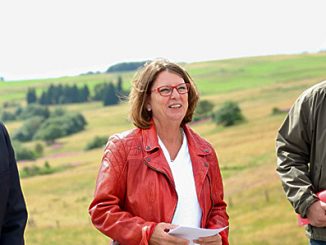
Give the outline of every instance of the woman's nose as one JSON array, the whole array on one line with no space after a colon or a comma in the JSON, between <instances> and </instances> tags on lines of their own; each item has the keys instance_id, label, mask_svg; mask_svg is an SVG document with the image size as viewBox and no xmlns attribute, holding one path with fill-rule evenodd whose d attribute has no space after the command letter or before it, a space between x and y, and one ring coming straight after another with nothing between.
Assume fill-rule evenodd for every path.
<instances>
[{"instance_id":1,"label":"woman's nose","mask_svg":"<svg viewBox=\"0 0 326 245\"><path fill-rule=\"evenodd\" d=\"M173 88L172 90L171 97L175 97L180 96L180 95L177 90L177 88Z\"/></svg>"}]
</instances>

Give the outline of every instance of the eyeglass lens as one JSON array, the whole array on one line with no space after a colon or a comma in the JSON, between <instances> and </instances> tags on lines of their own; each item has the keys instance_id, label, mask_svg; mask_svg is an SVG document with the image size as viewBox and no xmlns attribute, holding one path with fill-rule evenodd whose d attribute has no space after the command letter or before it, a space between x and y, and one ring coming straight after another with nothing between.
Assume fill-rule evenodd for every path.
<instances>
[{"instance_id":1,"label":"eyeglass lens","mask_svg":"<svg viewBox=\"0 0 326 245\"><path fill-rule=\"evenodd\" d=\"M181 85L173 86L164 86L159 88L158 91L161 95L165 96L173 94L172 93L174 88L176 88L177 92L180 94L184 94L188 92L188 89L187 84L179 84Z\"/></svg>"}]
</instances>

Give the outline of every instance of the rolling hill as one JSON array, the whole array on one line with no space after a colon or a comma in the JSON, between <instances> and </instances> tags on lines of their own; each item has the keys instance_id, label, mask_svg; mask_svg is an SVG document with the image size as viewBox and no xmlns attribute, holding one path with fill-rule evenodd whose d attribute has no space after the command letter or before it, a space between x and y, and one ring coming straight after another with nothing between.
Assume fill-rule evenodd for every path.
<instances>
[{"instance_id":1,"label":"rolling hill","mask_svg":"<svg viewBox=\"0 0 326 245\"><path fill-rule=\"evenodd\" d=\"M286 111L303 90L314 84L326 79L326 53L287 55L256 57L194 63L184 65L195 81L201 94L201 98L213 102L217 108L227 100L232 100L238 102L246 119L244 123L231 127L225 128L216 125L210 120L192 125L193 129L207 139L215 148L218 155L225 186L225 199L228 204L228 212L230 216L230 244L294 244L307 244L303 228L298 226L295 213L286 199L276 172L275 139L276 133L286 114L272 115L273 107ZM81 112L89 123L85 131L58 140L56 144L50 146L45 145L45 156L35 161L27 161L19 162L19 168L35 165L43 166L46 160L52 166L72 166L64 171L52 174L22 179L22 185L29 212L29 220L26 232L26 243L34 245L43 244L49 245L60 244L68 245L85 244L107 244L108 238L98 232L91 224L87 210L93 194L97 174L102 155L103 149L84 151L85 144L96 136L109 136L114 133L126 130L132 127L127 117L128 111L128 103L122 103L116 106L104 107L98 101L82 104L71 104L63 106L69 111ZM35 87L38 93L51 84L86 84L92 88L98 83L115 80L118 75L122 75L125 89L129 88L133 72L118 74L100 74L52 79L9 82L0 82L0 103L9 102L25 104L25 95L28 87ZM6 122L10 134L21 125L22 121ZM25 143L30 148L38 142Z\"/></svg>"}]
</instances>

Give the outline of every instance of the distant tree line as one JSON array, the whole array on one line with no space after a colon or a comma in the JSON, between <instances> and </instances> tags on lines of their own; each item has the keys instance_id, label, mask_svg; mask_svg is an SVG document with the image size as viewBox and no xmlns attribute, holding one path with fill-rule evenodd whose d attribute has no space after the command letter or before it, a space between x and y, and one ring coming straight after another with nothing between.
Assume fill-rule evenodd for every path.
<instances>
[{"instance_id":1,"label":"distant tree line","mask_svg":"<svg viewBox=\"0 0 326 245\"><path fill-rule=\"evenodd\" d=\"M52 105L74 103L81 103L91 101L102 101L104 106L118 104L120 100L120 97L126 95L126 91L123 91L122 84L123 82L121 77L119 75L116 85L111 82L104 83L96 85L94 89L94 95L92 96L90 95L90 91L87 85L79 88L76 84L70 86L68 85L61 85L63 84L55 85L51 84L47 89L43 90L39 98L38 97L35 88L28 88L27 92L26 97L27 104L31 104L36 103L43 105Z\"/></svg>"},{"instance_id":2,"label":"distant tree line","mask_svg":"<svg viewBox=\"0 0 326 245\"><path fill-rule=\"evenodd\" d=\"M72 85L73 86L58 84L60 85L53 85L51 84L46 90L42 91L41 95L38 99L35 88L28 88L26 99L28 104L37 103L44 105L52 105L59 104L76 103L87 102L89 98L90 93L86 84L82 88L78 88L76 84Z\"/></svg>"},{"instance_id":3,"label":"distant tree line","mask_svg":"<svg viewBox=\"0 0 326 245\"><path fill-rule=\"evenodd\" d=\"M136 70L140 67L144 65L147 61L141 61L139 62L127 62L119 63L109 67L106 72L106 73L115 72L121 72L132 71Z\"/></svg>"}]
</instances>

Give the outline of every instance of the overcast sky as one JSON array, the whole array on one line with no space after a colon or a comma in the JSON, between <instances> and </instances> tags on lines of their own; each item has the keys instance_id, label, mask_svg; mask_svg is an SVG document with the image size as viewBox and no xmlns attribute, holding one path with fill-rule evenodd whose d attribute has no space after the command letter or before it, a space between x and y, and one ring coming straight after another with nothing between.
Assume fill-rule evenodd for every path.
<instances>
[{"instance_id":1,"label":"overcast sky","mask_svg":"<svg viewBox=\"0 0 326 245\"><path fill-rule=\"evenodd\" d=\"M308 52L315 52L326 48L326 0L320 0L222 0L113 0L0 0L0 76L8 80L55 77L67 75L75 75L91 71L105 71L110 65L127 61L139 61L161 57L177 62L188 62L223 59L237 57Z\"/></svg>"}]
</instances>

